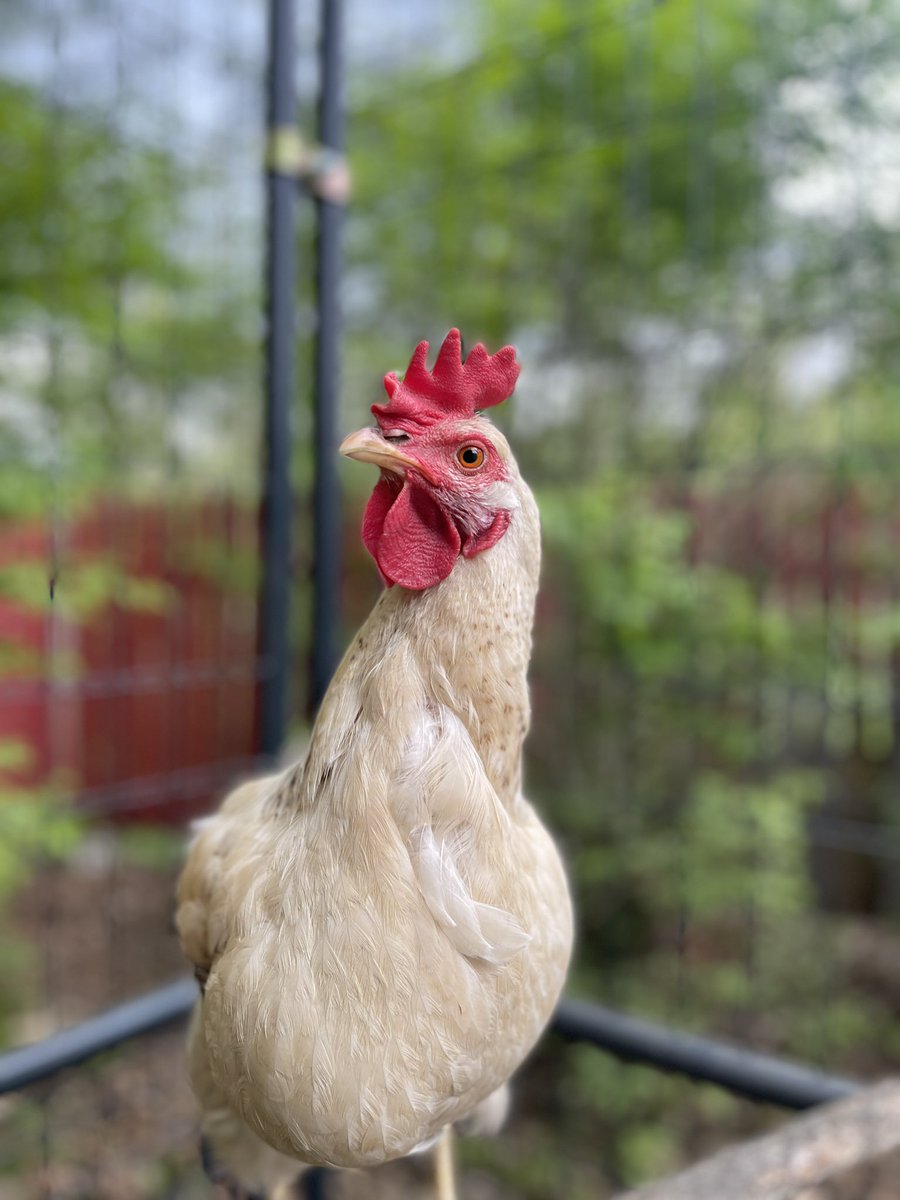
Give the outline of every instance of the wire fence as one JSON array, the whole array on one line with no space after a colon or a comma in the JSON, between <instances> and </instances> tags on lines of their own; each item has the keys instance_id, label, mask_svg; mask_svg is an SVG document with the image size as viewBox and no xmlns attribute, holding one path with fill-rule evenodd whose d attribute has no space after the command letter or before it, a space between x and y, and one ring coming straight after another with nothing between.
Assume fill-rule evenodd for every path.
<instances>
[{"instance_id":1,"label":"wire fence","mask_svg":"<svg viewBox=\"0 0 900 1200\"><path fill-rule=\"evenodd\" d=\"M896 1067L898 840L897 428L890 384L897 360L891 72L898 49L888 6L747 4L725 13L712 3L532 4L515 16L499 0L460 19L456 6L348 6L349 151L357 182L346 224L342 427L364 424L379 373L405 363L411 343L456 325L489 342L517 341L524 376L503 421L545 517L545 562L535 650L528 788L566 844L582 927L573 989L608 1006L602 1036L583 1011L563 1009L560 1028L633 1060L685 1067L683 1028L741 1045L731 1089L774 1053L821 1067L824 1097ZM32 1042L176 976L181 966L169 924L182 821L272 757L288 701L321 694L339 639L336 553L343 543L345 632L364 616L378 585L351 528L362 499L350 476L346 523L333 506L335 475L312 477L337 435L335 392L339 207L295 200L295 179L284 178L282 222L297 231L297 313L278 304L266 321L297 349L296 404L280 411L281 484L290 465L299 499L294 545L272 538L256 447L264 435L260 356L264 30L258 5L238 4L224 23L214 6L53 0L13 5L0 63L0 107L10 147L0 220L9 254L0 291L1 452L0 623L14 648L0 660L0 747L11 844L46 857L35 874L16 850L0 862L0 885L14 891L8 1041ZM773 1114L555 1041L536 1063L508 1141L471 1159L523 1194L606 1194L771 1122ZM200 1195L189 1096L167 1097L178 1040L161 1033L141 1047L38 1087L8 1111L0 1171L30 1179L25 1195ZM312 138L317 15L300 5L298 39L280 41L292 73L271 124L287 123L298 87L301 124ZM259 734L267 687L287 660L256 597L275 560L282 612L292 573L295 664ZM313 283L317 236L332 221L332 258ZM84 1113L103 1114L107 1145L84 1133ZM334 113L319 120L323 139L342 142ZM536 1183L548 1158L557 1164L553 1189ZM312 550L311 510L326 533Z\"/></svg>"},{"instance_id":2,"label":"wire fence","mask_svg":"<svg viewBox=\"0 0 900 1200\"><path fill-rule=\"evenodd\" d=\"M252 3L232 7L224 24L212 7L51 1L5 6L0 72L4 157L0 222L5 250L0 303L0 443L3 525L0 534L0 736L3 846L0 880L4 900L2 1033L7 1044L37 1041L183 971L171 930L172 888L185 821L210 807L233 780L262 767L257 711L273 666L259 638L257 599L260 576L260 328L263 195L260 178L265 17ZM199 1177L177 1046L155 1038L108 1071L103 1063L41 1085L2 1113L0 1140L2 1186L24 1196L169 1194L168 1176Z\"/></svg>"}]
</instances>

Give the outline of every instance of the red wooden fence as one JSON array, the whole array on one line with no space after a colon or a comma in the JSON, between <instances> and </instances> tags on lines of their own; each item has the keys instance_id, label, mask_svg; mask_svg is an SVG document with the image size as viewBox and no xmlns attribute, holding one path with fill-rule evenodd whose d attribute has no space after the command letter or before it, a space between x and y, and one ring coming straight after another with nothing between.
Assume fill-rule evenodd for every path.
<instances>
[{"instance_id":1,"label":"red wooden fence","mask_svg":"<svg viewBox=\"0 0 900 1200\"><path fill-rule=\"evenodd\" d=\"M54 548L48 528L34 521L0 531L0 570L9 580L0 593L0 639L9 649L0 665L0 744L27 746L28 761L2 767L5 784L48 785L73 792L80 806L94 813L132 819L180 819L207 806L224 785L251 765L256 753L255 713L260 673L257 657L257 513L250 507L221 499L200 504L157 505L102 502L56 531Z\"/></svg>"}]
</instances>

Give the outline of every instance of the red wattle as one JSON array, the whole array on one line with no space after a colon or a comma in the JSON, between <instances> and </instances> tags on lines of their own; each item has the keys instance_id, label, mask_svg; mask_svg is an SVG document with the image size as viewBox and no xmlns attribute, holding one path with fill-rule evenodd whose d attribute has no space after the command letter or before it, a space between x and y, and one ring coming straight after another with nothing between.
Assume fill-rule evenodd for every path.
<instances>
[{"instance_id":1,"label":"red wattle","mask_svg":"<svg viewBox=\"0 0 900 1200\"><path fill-rule=\"evenodd\" d=\"M382 579L386 586L392 586L394 581L386 576L380 565L378 549L388 512L398 496L402 485L401 480L396 476L383 476L376 485L364 511L362 526L362 541L378 566Z\"/></svg>"},{"instance_id":2,"label":"red wattle","mask_svg":"<svg viewBox=\"0 0 900 1200\"><path fill-rule=\"evenodd\" d=\"M392 480L383 478L376 487L365 511L362 534L365 545L374 558L385 583L389 586L395 583L412 590L422 590L432 586L449 576L460 553L461 538L452 519L423 487L410 479L404 481L399 492Z\"/></svg>"},{"instance_id":3,"label":"red wattle","mask_svg":"<svg viewBox=\"0 0 900 1200\"><path fill-rule=\"evenodd\" d=\"M470 558L496 545L508 530L510 524L511 516L508 510L500 509L496 514L490 526L475 535L470 534L466 536L462 543L462 553L464 557Z\"/></svg>"}]
</instances>

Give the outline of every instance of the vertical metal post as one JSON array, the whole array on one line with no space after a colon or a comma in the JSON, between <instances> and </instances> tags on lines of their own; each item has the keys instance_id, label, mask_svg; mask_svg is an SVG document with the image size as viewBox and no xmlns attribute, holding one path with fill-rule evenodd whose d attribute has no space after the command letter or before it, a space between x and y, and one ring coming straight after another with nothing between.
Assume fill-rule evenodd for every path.
<instances>
[{"instance_id":1,"label":"vertical metal post","mask_svg":"<svg viewBox=\"0 0 900 1200\"><path fill-rule=\"evenodd\" d=\"M266 309L264 463L261 546L262 568L259 645L263 668L259 717L259 746L263 755L277 756L284 738L287 716L289 665L290 531L292 503L290 474L291 410L294 388L295 176L280 163L276 147L295 129L294 47L295 29L294 0L270 0L268 66L267 258L265 272Z\"/></svg>"},{"instance_id":2,"label":"vertical metal post","mask_svg":"<svg viewBox=\"0 0 900 1200\"><path fill-rule=\"evenodd\" d=\"M305 1200L326 1200L328 1185L329 1171L324 1168L312 1168L304 1173L301 1180L301 1186L296 1189L297 1195Z\"/></svg>"},{"instance_id":3,"label":"vertical metal post","mask_svg":"<svg viewBox=\"0 0 900 1200\"><path fill-rule=\"evenodd\" d=\"M312 713L318 707L337 664L340 596L340 499L337 466L340 326L341 321L339 287L341 270L342 203L320 197L317 201L317 248L316 287L318 318L315 361L314 438L314 593L309 706ZM329 150L340 155L344 148L343 50L343 0L321 0L320 67L318 125L319 142Z\"/></svg>"}]
</instances>

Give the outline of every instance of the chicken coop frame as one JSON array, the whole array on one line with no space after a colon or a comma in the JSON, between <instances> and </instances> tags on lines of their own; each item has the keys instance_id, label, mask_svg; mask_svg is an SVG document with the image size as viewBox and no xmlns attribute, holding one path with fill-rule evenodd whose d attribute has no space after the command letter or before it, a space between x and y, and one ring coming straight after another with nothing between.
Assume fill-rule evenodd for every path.
<instances>
[{"instance_id":1,"label":"chicken coop frame","mask_svg":"<svg viewBox=\"0 0 900 1200\"><path fill-rule=\"evenodd\" d=\"M299 179L292 155L281 152L295 134L294 48L296 19L295 0L269 0L267 218L265 390L265 436L260 613L261 698L259 744L263 757L274 759L283 743L288 713L291 481L290 475L291 403L294 390L295 285L296 266L294 221ZM859 1089L854 1081L642 1020L596 1005L566 998L559 1006L552 1031L566 1040L589 1043L628 1062L639 1063L718 1085L746 1098L799 1110L845 1097ZM341 270L342 203L319 195L314 199L317 221L314 454L315 470L313 516L314 584L310 709L317 707L336 663L340 563L338 559L340 502L335 455L338 427L337 391L340 324L338 286ZM44 1040L0 1055L0 1094L25 1088L114 1047L186 1017L196 999L196 985L192 979L180 979ZM322 0L318 137L323 147L340 156L344 143L341 66L342 0Z\"/></svg>"}]
</instances>

